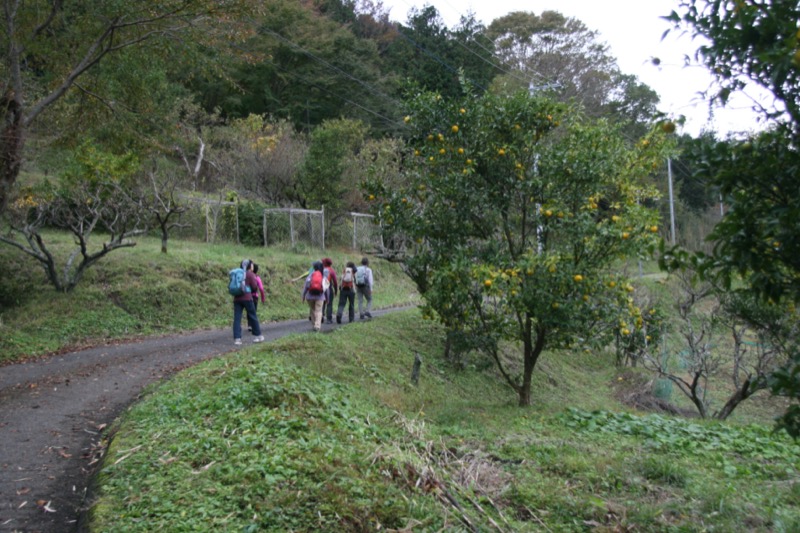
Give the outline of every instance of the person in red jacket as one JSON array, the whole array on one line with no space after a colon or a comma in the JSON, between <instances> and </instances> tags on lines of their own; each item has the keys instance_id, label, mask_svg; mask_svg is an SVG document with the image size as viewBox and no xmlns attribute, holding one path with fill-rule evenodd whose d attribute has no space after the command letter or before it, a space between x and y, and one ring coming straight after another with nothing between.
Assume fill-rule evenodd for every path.
<instances>
[{"instance_id":1,"label":"person in red jacket","mask_svg":"<svg viewBox=\"0 0 800 533\"><path fill-rule=\"evenodd\" d=\"M323 317L327 317L327 323L332 324L334 298L337 294L339 289L337 275L330 258L324 258L322 261L324 269L323 273L329 279L329 287L322 313Z\"/></svg>"}]
</instances>

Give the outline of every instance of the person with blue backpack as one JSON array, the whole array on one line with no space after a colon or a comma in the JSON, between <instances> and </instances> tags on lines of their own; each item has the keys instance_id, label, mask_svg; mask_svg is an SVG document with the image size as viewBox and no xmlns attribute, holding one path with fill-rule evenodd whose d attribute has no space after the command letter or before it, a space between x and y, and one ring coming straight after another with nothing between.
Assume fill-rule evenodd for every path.
<instances>
[{"instance_id":1,"label":"person with blue backpack","mask_svg":"<svg viewBox=\"0 0 800 533\"><path fill-rule=\"evenodd\" d=\"M253 269L253 261L244 259L239 268L231 270L229 274L229 292L233 297L234 316L233 327L234 345L242 345L242 328L241 323L242 315L246 313L248 323L254 336L253 342L258 343L264 341L253 300L253 294L258 294L258 284Z\"/></svg>"}]
</instances>

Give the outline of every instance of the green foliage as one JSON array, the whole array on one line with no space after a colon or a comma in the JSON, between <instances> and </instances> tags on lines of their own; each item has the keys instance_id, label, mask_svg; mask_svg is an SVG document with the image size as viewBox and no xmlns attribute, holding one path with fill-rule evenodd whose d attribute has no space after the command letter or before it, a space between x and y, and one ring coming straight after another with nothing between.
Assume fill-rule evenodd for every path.
<instances>
[{"instance_id":1,"label":"green foliage","mask_svg":"<svg viewBox=\"0 0 800 533\"><path fill-rule=\"evenodd\" d=\"M126 184L139 168L139 160L137 156L128 150L120 155L100 148L94 140L86 140L76 149L64 168L59 188L66 196L75 188L85 183L92 187L102 186L111 183Z\"/></svg>"},{"instance_id":2,"label":"green foliage","mask_svg":"<svg viewBox=\"0 0 800 533\"><path fill-rule=\"evenodd\" d=\"M796 303L800 301L798 223L800 219L797 202L800 155L797 148L800 137L800 35L796 29L800 15L796 2L783 0L763 4L754 0L741 0L722 4L705 0L684 0L669 18L677 29L686 29L707 39L707 44L700 48L698 56L716 79L718 86L711 99L725 104L733 93L752 83L770 92L776 101L773 108L760 108L764 118L773 122L769 129L739 142L709 144L695 156L698 175L720 189L729 210L711 236L715 241L714 253L709 257L699 255L690 259L707 277L719 279L728 286L740 275L757 297L776 302L782 298ZM792 362L774 374L773 392L795 398L800 397L800 350L791 342L785 352ZM794 436L800 436L800 407L792 405L781 422ZM687 259L684 254L673 250L664 262L676 265Z\"/></svg>"},{"instance_id":3,"label":"green foliage","mask_svg":"<svg viewBox=\"0 0 800 533\"><path fill-rule=\"evenodd\" d=\"M571 408L565 416L565 423L570 427L583 431L639 436L647 440L647 447L658 451L691 454L719 462L731 453L735 453L743 461L738 465L733 465L725 470L728 475L759 473L766 476L777 473L783 474L789 469L797 468L800 463L800 446L784 432L775 433L770 429L760 425L744 426L740 427L718 424L708 424L702 425L684 420L653 415L641 417L626 413L616 413L601 411L587 412Z\"/></svg>"},{"instance_id":4,"label":"green foliage","mask_svg":"<svg viewBox=\"0 0 800 533\"><path fill-rule=\"evenodd\" d=\"M366 126L358 121L341 119L326 121L311 133L309 150L298 180L299 195L296 199L305 207L316 209L324 205L331 216L335 216L344 208L343 201L347 188L343 182L343 176L346 162L358 152L364 141L367 131Z\"/></svg>"},{"instance_id":5,"label":"green foliage","mask_svg":"<svg viewBox=\"0 0 800 533\"><path fill-rule=\"evenodd\" d=\"M263 246L264 242L263 235L263 211L267 205L257 202L242 202L238 205L239 211L239 238L241 243L248 246Z\"/></svg>"},{"instance_id":6,"label":"green foliage","mask_svg":"<svg viewBox=\"0 0 800 533\"><path fill-rule=\"evenodd\" d=\"M770 118L778 118L786 111L794 125L800 124L800 54L797 49L800 38L796 29L800 14L796 1L790 0L774 0L765 5L756 0L738 0L723 3L710 0L681 0L678 8L668 17L680 31L686 29L708 40L698 51L698 57L718 82L719 88L710 98L725 104L732 93L742 89L750 81L772 93L776 97L775 110L760 109Z\"/></svg>"},{"instance_id":7,"label":"green foliage","mask_svg":"<svg viewBox=\"0 0 800 533\"><path fill-rule=\"evenodd\" d=\"M658 416L613 415L606 410L590 413L592 403L618 409L609 389L608 358L602 363L579 353L554 361L558 384L537 376L537 409L518 410L508 396L492 394L501 385L495 373L468 369L452 374L440 356L444 333L440 326L420 319L418 311L408 311L353 325L326 335L296 335L194 367L154 391L125 416L116 430L99 477L98 501L92 512L92 530L141 531L157 524L162 530L187 529L357 531L409 527L421 530L460 530L466 517L477 531L488 531L501 522L508 531L574 531L588 528L648 531L697 531L700 523L709 530L789 531L799 524L795 483L800 451L792 441L763 427L706 424ZM424 360L419 386L409 384L410 367L416 353ZM557 398L561 388L586 389L587 393ZM571 401L579 410L563 412Z\"/></svg>"},{"instance_id":8,"label":"green foliage","mask_svg":"<svg viewBox=\"0 0 800 533\"><path fill-rule=\"evenodd\" d=\"M528 400L531 373L542 349L577 344L598 347L607 345L611 329L604 320L628 312L630 286L608 269L620 256L641 254L654 240L656 214L642 205L657 193L642 183L667 149L663 135L655 131L631 148L615 128L604 122L589 122L568 113L563 106L522 92L512 97L468 94L458 100L446 100L433 93L423 93L411 101L408 118L414 153L409 183L399 186L374 179L368 182L368 196L386 231L411 242L406 263L427 304L428 314L435 312L445 325L497 360L497 343L513 339L524 345L522 382L510 380L524 405Z\"/></svg>"},{"instance_id":9,"label":"green foliage","mask_svg":"<svg viewBox=\"0 0 800 533\"><path fill-rule=\"evenodd\" d=\"M355 531L382 527L401 528L411 519L428 519L435 509L435 502L413 498L422 505L409 506L402 492L371 458L376 442L398 438L397 427L369 424L369 420L388 416L359 400L345 386L274 363L265 366L252 355L217 361L199 381L184 381L182 385L151 399L132 416L139 419L157 419L166 426L156 439L135 426L125 428L127 443L116 442L109 451L109 458L128 456L123 462L108 465L103 472L103 502L94 512L95 530L120 529L120 517L124 517L124 531L150 531L155 527L171 530L179 519L188 529L262 530L302 530L313 524L316 531ZM135 498L131 498L131 480L150 467L153 456L161 459L160 478L137 488ZM164 492L163 482L173 484L172 490ZM185 446L196 439L202 442L202 446ZM135 453L129 452L136 441Z\"/></svg>"}]
</instances>

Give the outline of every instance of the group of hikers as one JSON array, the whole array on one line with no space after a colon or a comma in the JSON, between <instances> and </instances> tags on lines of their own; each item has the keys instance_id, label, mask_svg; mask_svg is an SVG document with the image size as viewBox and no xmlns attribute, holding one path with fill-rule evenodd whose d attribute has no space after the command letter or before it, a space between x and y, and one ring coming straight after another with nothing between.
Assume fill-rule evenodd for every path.
<instances>
[{"instance_id":1,"label":"group of hikers","mask_svg":"<svg viewBox=\"0 0 800 533\"><path fill-rule=\"evenodd\" d=\"M373 273L367 257L363 257L358 267L352 262L348 262L342 272L341 279L337 274L331 259L327 258L313 262L308 272L295 280L305 278L301 299L309 304L309 319L312 323L314 332L320 331L325 316L329 325L333 323L333 312L335 297L339 296L338 308L336 314L336 322L341 325L345 307L348 307L348 322L355 321L355 301L357 295L359 319L371 319L372 293L374 282ZM240 267L231 271L229 289L233 297L234 318L233 323L234 344L242 345L242 315L246 316L248 327L253 336L253 342L258 343L264 340L257 315L258 302L265 303L265 293L263 283L258 274L258 265L251 260L247 259L242 261Z\"/></svg>"},{"instance_id":2,"label":"group of hikers","mask_svg":"<svg viewBox=\"0 0 800 533\"><path fill-rule=\"evenodd\" d=\"M348 306L348 316L349 322L353 322L355 318L355 297L358 296L358 311L360 319L371 318L372 292L374 282L373 273L367 257L363 257L358 267L352 262L347 263L339 280L332 261L329 257L313 263L305 281L302 294L302 300L308 302L309 308L309 319L312 323L314 331L320 331L323 317L327 318L328 324L332 324L334 301L335 297L339 294L339 301L336 316L336 322L341 324L345 307Z\"/></svg>"}]
</instances>

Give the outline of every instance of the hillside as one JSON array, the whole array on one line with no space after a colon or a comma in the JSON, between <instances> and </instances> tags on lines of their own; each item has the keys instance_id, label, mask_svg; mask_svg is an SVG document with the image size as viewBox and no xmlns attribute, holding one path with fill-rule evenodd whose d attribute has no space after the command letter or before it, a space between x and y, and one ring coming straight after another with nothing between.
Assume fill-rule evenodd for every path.
<instances>
[{"instance_id":1,"label":"hillside","mask_svg":"<svg viewBox=\"0 0 800 533\"><path fill-rule=\"evenodd\" d=\"M300 301L301 283L288 281L307 271L311 262L324 256L331 257L338 271L348 260L358 261L362 257L343 250L318 251L309 249L307 253L295 253L278 249L171 240L168 254L160 254L160 241L154 237L138 238L136 247L114 251L87 271L77 288L70 294L59 294L49 285L39 263L7 245L0 249L0 364L82 346L142 336L161 335L197 329L229 327L232 319L230 296L227 292L227 273L246 257L257 263L268 294L266 304L259 307L259 317L264 322L304 317L308 308ZM402 272L399 265L372 259L376 281L375 307L391 307L417 302L416 288ZM46 239L62 262L74 248L67 234L47 233Z\"/></svg>"},{"instance_id":2,"label":"hillside","mask_svg":"<svg viewBox=\"0 0 800 533\"><path fill-rule=\"evenodd\" d=\"M485 361L469 358L461 372L442 362L443 336L438 327L412 310L349 326L324 336L301 335L260 346L193 368L151 394L118 424L100 478L100 499L92 512L93 531L213 530L266 531L490 531L794 531L800 526L800 491L796 484L800 447L763 426L722 425L629 411L615 399L621 378L606 356L550 353L535 377L535 406L523 410ZM416 354L424 361L418 387L409 382Z\"/></svg>"}]
</instances>

